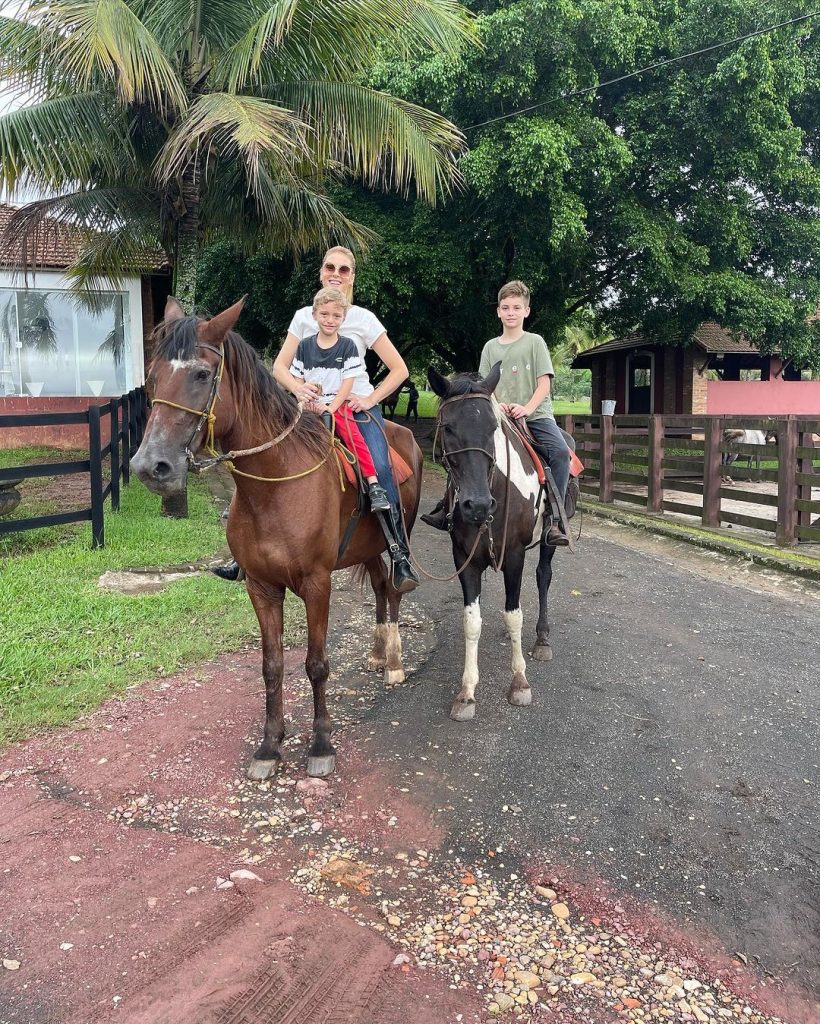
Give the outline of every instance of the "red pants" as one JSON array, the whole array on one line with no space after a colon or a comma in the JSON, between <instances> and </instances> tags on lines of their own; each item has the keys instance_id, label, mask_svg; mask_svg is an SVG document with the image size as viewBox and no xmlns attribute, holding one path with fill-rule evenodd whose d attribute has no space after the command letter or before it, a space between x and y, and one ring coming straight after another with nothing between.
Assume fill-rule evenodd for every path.
<instances>
[{"instance_id":1,"label":"red pants","mask_svg":"<svg viewBox=\"0 0 820 1024\"><path fill-rule=\"evenodd\" d=\"M362 435L358 425L353 418L353 413L348 406L343 406L334 413L337 434L342 440L355 454L358 460L362 473L365 478L377 475L371 455Z\"/></svg>"}]
</instances>

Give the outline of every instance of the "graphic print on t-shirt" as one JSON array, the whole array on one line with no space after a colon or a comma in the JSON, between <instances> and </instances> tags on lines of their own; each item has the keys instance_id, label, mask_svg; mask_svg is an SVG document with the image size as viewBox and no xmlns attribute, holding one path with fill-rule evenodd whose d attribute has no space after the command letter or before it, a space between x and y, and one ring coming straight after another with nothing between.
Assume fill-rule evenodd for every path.
<instances>
[{"instance_id":1,"label":"graphic print on t-shirt","mask_svg":"<svg viewBox=\"0 0 820 1024\"><path fill-rule=\"evenodd\" d=\"M329 348L321 348L318 343L318 334L313 334L300 341L290 369L292 375L318 385L320 390L317 400L323 404L330 404L339 392L343 381L356 377L364 371L363 362L352 339L340 336L336 344Z\"/></svg>"}]
</instances>

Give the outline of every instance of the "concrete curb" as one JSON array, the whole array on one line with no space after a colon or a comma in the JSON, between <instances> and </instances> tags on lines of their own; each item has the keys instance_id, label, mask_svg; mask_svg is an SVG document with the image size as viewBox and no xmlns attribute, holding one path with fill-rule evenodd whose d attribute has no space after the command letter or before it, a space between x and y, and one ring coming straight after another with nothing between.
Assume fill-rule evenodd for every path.
<instances>
[{"instance_id":1,"label":"concrete curb","mask_svg":"<svg viewBox=\"0 0 820 1024\"><path fill-rule=\"evenodd\" d=\"M698 546L705 549L745 559L762 566L806 579L820 582L820 560L804 556L782 557L741 541L731 541L718 535L705 535L707 531L695 532L680 524L664 522L656 517L633 514L625 510L595 502L584 496L580 507L586 514Z\"/></svg>"}]
</instances>

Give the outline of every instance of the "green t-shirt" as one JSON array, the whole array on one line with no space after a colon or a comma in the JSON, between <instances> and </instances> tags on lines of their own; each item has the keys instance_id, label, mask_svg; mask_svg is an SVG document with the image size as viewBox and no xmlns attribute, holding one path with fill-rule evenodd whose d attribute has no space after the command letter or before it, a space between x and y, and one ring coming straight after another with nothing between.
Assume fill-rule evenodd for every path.
<instances>
[{"instance_id":1,"label":"green t-shirt","mask_svg":"<svg viewBox=\"0 0 820 1024\"><path fill-rule=\"evenodd\" d=\"M486 343L482 352L479 371L485 378L497 361L502 361L500 382L495 391L496 398L503 404L514 404L527 405L535 392L539 377L546 375L554 376L554 370L548 347L542 336L525 331L519 339L511 343L503 343L499 336ZM553 418L552 401L548 395L527 419L531 420Z\"/></svg>"}]
</instances>

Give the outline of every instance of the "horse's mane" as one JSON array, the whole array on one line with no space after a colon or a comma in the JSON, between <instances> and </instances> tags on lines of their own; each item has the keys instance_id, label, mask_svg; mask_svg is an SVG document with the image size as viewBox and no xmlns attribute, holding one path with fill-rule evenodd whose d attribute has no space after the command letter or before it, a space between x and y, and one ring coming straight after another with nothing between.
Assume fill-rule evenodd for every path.
<instances>
[{"instance_id":1,"label":"horse's mane","mask_svg":"<svg viewBox=\"0 0 820 1024\"><path fill-rule=\"evenodd\" d=\"M480 374L473 372L464 372L456 375L447 382L449 383L448 398L470 393L487 393L483 385L483 379Z\"/></svg>"},{"instance_id":2,"label":"horse's mane","mask_svg":"<svg viewBox=\"0 0 820 1024\"><path fill-rule=\"evenodd\" d=\"M255 349L236 332L230 331L226 334L223 346L226 374L230 379L238 419L254 433L276 435L296 418L297 402L293 394L279 384L265 366ZM200 340L196 329L202 321L196 317L185 317L160 324L154 334L154 360L189 360L195 358ZM328 447L328 433L317 415L304 413L292 433L317 453L324 454Z\"/></svg>"},{"instance_id":3,"label":"horse's mane","mask_svg":"<svg viewBox=\"0 0 820 1024\"><path fill-rule=\"evenodd\" d=\"M460 373L447 381L449 385L447 399L468 394L479 394L488 395L497 421L500 425L503 416L499 403L493 394L488 392L483 384L484 378L478 373L470 371ZM439 399L438 405L440 406L445 399Z\"/></svg>"}]
</instances>

